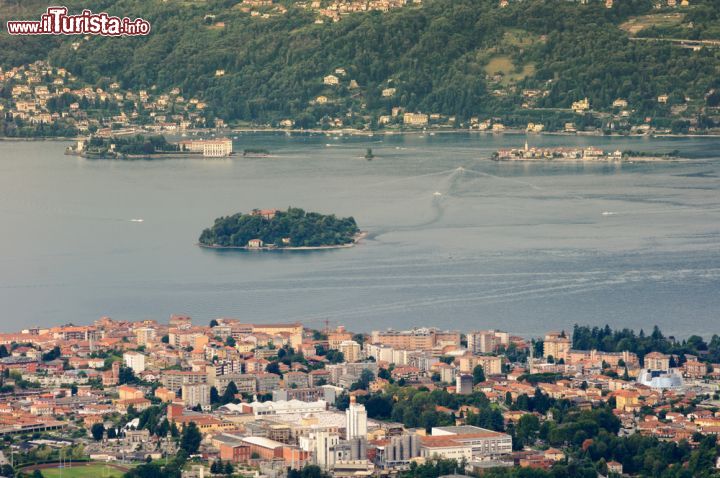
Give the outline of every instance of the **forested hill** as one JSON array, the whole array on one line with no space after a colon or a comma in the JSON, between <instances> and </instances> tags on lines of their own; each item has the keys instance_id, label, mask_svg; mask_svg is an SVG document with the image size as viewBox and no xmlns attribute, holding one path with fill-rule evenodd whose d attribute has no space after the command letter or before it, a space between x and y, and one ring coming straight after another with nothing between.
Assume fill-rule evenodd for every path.
<instances>
[{"instance_id":1,"label":"forested hill","mask_svg":"<svg viewBox=\"0 0 720 478\"><path fill-rule=\"evenodd\" d=\"M306 6L311 2L276 1L274 6L254 8L254 14L236 0L102 0L93 2L93 10L150 20L153 30L147 38L13 38L0 33L0 63L5 67L46 56L53 65L64 67L90 83L101 85L117 79L124 89L153 89L164 91L178 86L185 97L197 97L208 103L207 116L266 124L291 117L297 126L313 126L326 117L343 117L359 124L375 123L380 115L389 115L393 107L452 116L459 122L474 116L501 115L508 120L566 121L572 102L588 97L593 111L612 112L612 103L619 98L627 100L632 118L681 119L712 123L720 95L720 47L688 48L669 39L720 39L720 0L690 0L690 6L667 8L667 0L615 0L612 8L606 8L605 1L591 0L587 3L560 0L512 0L502 9L498 0L428 0L383 12L377 11L347 15L335 23ZM35 15L48 5L28 0L22 10ZM344 68L337 85L325 85L322 78ZM71 12L88 1L69 0ZM658 102L660 95L668 95L668 102ZM600 121L589 117L575 121Z\"/></svg>"}]
</instances>

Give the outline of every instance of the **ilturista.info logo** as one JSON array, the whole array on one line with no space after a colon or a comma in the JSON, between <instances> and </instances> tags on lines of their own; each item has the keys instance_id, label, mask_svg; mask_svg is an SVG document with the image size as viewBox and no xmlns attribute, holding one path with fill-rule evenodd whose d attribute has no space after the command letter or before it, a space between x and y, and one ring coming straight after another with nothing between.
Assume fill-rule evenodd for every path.
<instances>
[{"instance_id":1,"label":"ilturista.info logo","mask_svg":"<svg viewBox=\"0 0 720 478\"><path fill-rule=\"evenodd\" d=\"M48 8L45 14L41 15L40 20L19 20L7 22L7 32L12 35L91 35L114 36L136 36L149 35L151 28L150 23L142 18L131 19L127 17L122 18L110 15L104 12L94 13L86 9L76 15L69 15L67 7L62 6L54 6Z\"/></svg>"}]
</instances>

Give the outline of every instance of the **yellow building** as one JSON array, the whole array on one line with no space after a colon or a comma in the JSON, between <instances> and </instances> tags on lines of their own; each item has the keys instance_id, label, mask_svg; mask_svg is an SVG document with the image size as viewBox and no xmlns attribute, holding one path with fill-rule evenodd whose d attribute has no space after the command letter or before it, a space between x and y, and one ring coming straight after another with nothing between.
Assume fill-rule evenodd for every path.
<instances>
[{"instance_id":1,"label":"yellow building","mask_svg":"<svg viewBox=\"0 0 720 478\"><path fill-rule=\"evenodd\" d=\"M623 411L630 411L636 409L639 405L639 400L640 396L638 392L633 390L621 390L615 393L616 404L615 409Z\"/></svg>"},{"instance_id":2,"label":"yellow building","mask_svg":"<svg viewBox=\"0 0 720 478\"><path fill-rule=\"evenodd\" d=\"M174 401L176 397L175 392L167 389L163 387L160 387L155 390L154 396L164 402L168 402L169 403Z\"/></svg>"},{"instance_id":3,"label":"yellow building","mask_svg":"<svg viewBox=\"0 0 720 478\"><path fill-rule=\"evenodd\" d=\"M156 336L156 331L154 328L146 327L143 327L135 329L136 342L138 346L147 346L151 344L155 340Z\"/></svg>"},{"instance_id":4,"label":"yellow building","mask_svg":"<svg viewBox=\"0 0 720 478\"><path fill-rule=\"evenodd\" d=\"M572 104L572 110L576 112L576 113L580 113L586 111L590 109L590 104L588 99L587 97L582 100L577 101Z\"/></svg>"},{"instance_id":5,"label":"yellow building","mask_svg":"<svg viewBox=\"0 0 720 478\"><path fill-rule=\"evenodd\" d=\"M670 369L670 356L668 355L657 352L652 352L644 356L644 368L652 370L662 370L666 371Z\"/></svg>"},{"instance_id":6,"label":"yellow building","mask_svg":"<svg viewBox=\"0 0 720 478\"><path fill-rule=\"evenodd\" d=\"M337 330L328 334L328 348L334 350L338 350L341 344L346 341L352 340L352 335L350 332L346 332L341 326Z\"/></svg>"},{"instance_id":7,"label":"yellow building","mask_svg":"<svg viewBox=\"0 0 720 478\"><path fill-rule=\"evenodd\" d=\"M328 75L323 78L323 83L327 85L338 85L339 83L339 79L337 76L333 75Z\"/></svg>"},{"instance_id":8,"label":"yellow building","mask_svg":"<svg viewBox=\"0 0 720 478\"><path fill-rule=\"evenodd\" d=\"M495 356L490 356L482 355L478 356L474 355L464 355L459 360L459 370L463 373L472 373L475 367L479 365L482 366L485 376L494 375L502 374L502 361L501 357Z\"/></svg>"},{"instance_id":9,"label":"yellow building","mask_svg":"<svg viewBox=\"0 0 720 478\"><path fill-rule=\"evenodd\" d=\"M342 342L338 348L338 349L343 355L345 362L357 362L361 359L360 352L361 348L357 342L351 340L347 340Z\"/></svg>"},{"instance_id":10,"label":"yellow building","mask_svg":"<svg viewBox=\"0 0 720 478\"><path fill-rule=\"evenodd\" d=\"M118 388L119 398L121 400L131 400L144 398L144 395L142 391L136 388L127 386L121 386Z\"/></svg>"},{"instance_id":11,"label":"yellow building","mask_svg":"<svg viewBox=\"0 0 720 478\"><path fill-rule=\"evenodd\" d=\"M303 325L299 323L293 323L291 324L253 324L253 334L259 333L263 333L271 335L280 334L288 334L290 344L295 350L299 349L302 344Z\"/></svg>"},{"instance_id":12,"label":"yellow building","mask_svg":"<svg viewBox=\"0 0 720 478\"><path fill-rule=\"evenodd\" d=\"M544 340L543 355L546 358L552 356L556 361L560 359L567 361L567 355L571 347L571 340L562 333L556 332L551 332L546 335Z\"/></svg>"},{"instance_id":13,"label":"yellow building","mask_svg":"<svg viewBox=\"0 0 720 478\"><path fill-rule=\"evenodd\" d=\"M407 112L409 113L404 113L403 118L403 123L408 125L417 126L428 125L428 115L420 113L411 113Z\"/></svg>"}]
</instances>

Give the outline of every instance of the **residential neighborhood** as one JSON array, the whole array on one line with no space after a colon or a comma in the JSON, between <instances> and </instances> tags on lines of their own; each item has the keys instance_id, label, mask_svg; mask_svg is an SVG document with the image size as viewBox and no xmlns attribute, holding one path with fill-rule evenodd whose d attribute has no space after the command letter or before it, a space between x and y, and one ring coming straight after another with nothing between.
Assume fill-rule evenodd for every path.
<instances>
[{"instance_id":1,"label":"residential neighborhood","mask_svg":"<svg viewBox=\"0 0 720 478\"><path fill-rule=\"evenodd\" d=\"M44 61L0 71L0 112L5 120L5 137L85 137L91 135L103 138L149 133L182 136L198 134L212 134L216 131L241 130L251 125L231 124L213 114L202 97L186 97L178 86L165 91L155 87L139 90L126 90L116 81L106 81L95 87L86 84L63 68L55 67ZM450 131L462 130L497 134L506 133L538 134L549 133L574 134L611 134L615 133L643 135L672 133L670 129L653 127L649 117L639 122L635 111L625 98L617 98L608 110L594 110L587 98L574 102L563 114L576 116L574 121L554 124L540 122L506 125L506 120L498 116L475 116L462 120L455 115L409 110L392 104L398 97L396 83L388 82L377 93L390 105L388 114L375 114L347 103L348 99L356 99L363 95L364 85L359 84L345 67L339 66L327 74L318 78L322 93L309 101L307 107L325 107L329 111L319 121L308 124L296 118L283 118L273 122L253 126L268 129L323 131L340 130L365 130L409 131L430 129ZM495 96L518 95L522 100L522 109L542 111L536 104L537 100L548 95L549 90L516 90L514 86L502 86L502 77L487 75L487 82L498 82L499 89L494 90ZM586 125L589 118L604 121L607 126L604 131ZM659 105L667 106L668 95L660 95L657 100ZM227 151L218 149L206 156L227 156ZM681 115L686 109L674 107L674 114ZM216 77L225 76L225 70L217 70Z\"/></svg>"},{"instance_id":2,"label":"residential neighborhood","mask_svg":"<svg viewBox=\"0 0 720 478\"><path fill-rule=\"evenodd\" d=\"M206 104L198 98L184 98L179 87L163 93L152 90L127 91L121 89L117 82L110 82L104 87L90 87L62 68L55 68L42 60L32 64L5 70L0 69L0 87L5 93L0 100L0 113L15 126L8 132L23 136L73 136L93 134L102 137L146 131L177 134L193 128L224 127L222 120L208 120L204 112ZM23 128L34 128L26 134L22 133Z\"/></svg>"},{"instance_id":3,"label":"residential neighborhood","mask_svg":"<svg viewBox=\"0 0 720 478\"><path fill-rule=\"evenodd\" d=\"M173 315L166 321L118 322L106 316L87 326L36 327L0 335L2 386L0 420L5 456L33 456L46 449L55 454L62 452L127 469L131 464L164 460L184 449L192 459L182 476L222 469L268 476L313 465L334 476L389 475L432 460L457 460L468 473L499 467L549 468L568 459L568 450L550 435L539 439L542 427L554 423L553 411L559 404L579 410L605 410L618 424L619 436L639 435L693 446L703 436L717 437L720 430L719 391L720 365L689 354L681 356L653 351L641 357L632 351L612 352L576 349L566 331L548 332L543 338L526 338L499 330L463 331L423 328L352 333L341 326L315 331L298 323L256 324L220 317L203 326L187 316ZM403 414L401 396L420 396L434 397L420 417ZM622 462L610 462L606 465L621 475ZM524 430L528 421L538 424L529 437ZM190 432L198 438L188 446Z\"/></svg>"}]
</instances>

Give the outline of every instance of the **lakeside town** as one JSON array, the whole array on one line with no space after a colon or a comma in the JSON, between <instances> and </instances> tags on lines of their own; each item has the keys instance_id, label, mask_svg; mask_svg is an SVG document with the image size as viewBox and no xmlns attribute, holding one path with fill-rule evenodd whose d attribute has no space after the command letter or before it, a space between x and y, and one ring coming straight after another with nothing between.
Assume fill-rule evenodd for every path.
<instances>
[{"instance_id":1,"label":"lakeside town","mask_svg":"<svg viewBox=\"0 0 720 478\"><path fill-rule=\"evenodd\" d=\"M38 0L0 0L0 179L2 238L0 298L7 316L0 334L0 478L720 478L720 330L716 330L720 281L720 0L69 0L53 7Z\"/></svg>"},{"instance_id":2,"label":"lakeside town","mask_svg":"<svg viewBox=\"0 0 720 478\"><path fill-rule=\"evenodd\" d=\"M577 326L571 331L549 331L543 337L529 338L498 330L466 331L421 328L354 333L341 326L310 329L299 323L255 324L229 318L211 319L206 326L186 316L172 315L168 321L116 321L106 316L87 326L34 327L0 335L0 464L3 476L57 476L52 472L96 467L103 476L153 477L158 475L191 478L214 476L280 477L303 470L303 476L363 477L372 476L402 476L412 470L451 467L458 475L476 475L502 469L552 470L584 459L601 476L635 476L645 469L633 454L605 446L608 440L645 441L646 446L672 446L684 451L673 466L689 466L682 459L704 452L703 466L720 467L716 451L720 425L720 338L716 334L708 344L699 335L683 340L663 336L656 327L651 334Z\"/></svg>"},{"instance_id":3,"label":"lakeside town","mask_svg":"<svg viewBox=\"0 0 720 478\"><path fill-rule=\"evenodd\" d=\"M319 121L309 124L300 124L290 117L263 124L240 122L229 123L213 114L200 96L186 97L179 87L163 91L154 86L136 91L123 89L118 81L105 80L95 86L89 86L64 68L54 67L44 60L0 71L0 114L4 119L3 130L0 135L7 138L85 138L90 135L103 138L153 133L183 136L261 130L366 133L430 131L465 131L498 134L503 133L589 135L617 134L634 135L659 135L678 134L670 128L652 126L652 118L643 118L642 122L630 125L633 114L632 106L623 98L615 99L610 111L594 111L587 97L575 102L563 113L577 116L579 122L567 121L554 128L541 122L509 124L500 117L472 116L462 121L456 116L430 112L409 111L399 106L392 106L386 114L374 115L352 109L325 116ZM317 79L324 89L323 93L311 99L308 104L326 108L343 101L338 95L351 94L361 88L345 67L338 67ZM587 115L595 115L603 120L628 126L622 130L611 128L604 131L595 127L582 127ZM533 89L522 90L523 108L533 109L533 102L549 92ZM383 100L391 103L397 95L397 88L387 84L380 93ZM683 134L715 134L710 130L706 131L692 126ZM657 96L657 105L668 105L669 95ZM498 88L493 94L506 97L510 92ZM219 69L214 74L219 79L225 75L225 70ZM674 108L678 114L685 110Z\"/></svg>"}]
</instances>

